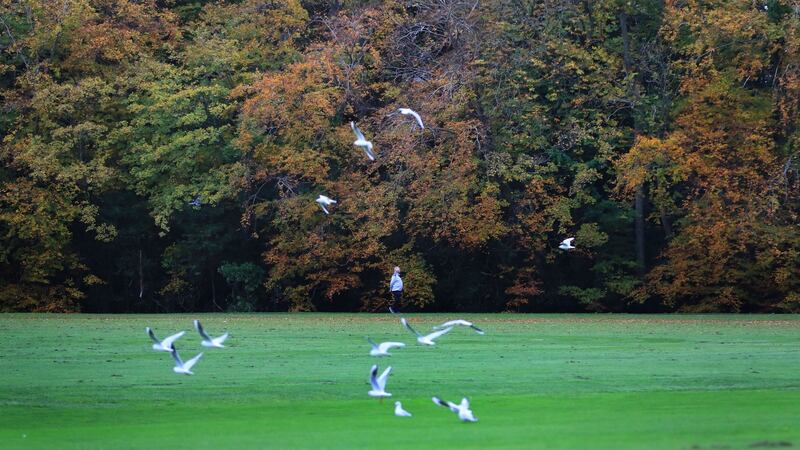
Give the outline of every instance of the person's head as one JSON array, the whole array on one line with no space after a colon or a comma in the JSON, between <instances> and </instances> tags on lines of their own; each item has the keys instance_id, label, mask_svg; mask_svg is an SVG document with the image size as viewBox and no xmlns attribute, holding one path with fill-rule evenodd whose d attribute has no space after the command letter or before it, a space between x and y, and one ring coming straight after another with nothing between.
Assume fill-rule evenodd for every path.
<instances>
[{"instance_id":1,"label":"person's head","mask_svg":"<svg viewBox=\"0 0 800 450\"><path fill-rule=\"evenodd\" d=\"M394 269L394 273L399 274L400 272L400 268L399 266L395 266Z\"/></svg>"}]
</instances>

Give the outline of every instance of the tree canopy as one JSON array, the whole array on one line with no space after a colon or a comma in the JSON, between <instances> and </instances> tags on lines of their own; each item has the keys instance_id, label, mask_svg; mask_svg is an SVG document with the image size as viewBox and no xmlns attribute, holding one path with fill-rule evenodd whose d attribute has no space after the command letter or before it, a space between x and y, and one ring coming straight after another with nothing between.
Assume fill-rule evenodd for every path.
<instances>
[{"instance_id":1,"label":"tree canopy","mask_svg":"<svg viewBox=\"0 0 800 450\"><path fill-rule=\"evenodd\" d=\"M569 311L800 312L800 3L796 0L536 0L344 0L195 0L0 0L0 131L0 311L96 311L101 312L375 310L385 307L392 266L403 268L407 299L422 310L509 311ZM374 144L375 162L353 145L353 121ZM313 200L322 193L338 201L327 216ZM403 106L419 112L426 127L396 111ZM559 250L560 240L575 236L575 251Z\"/></svg>"}]
</instances>

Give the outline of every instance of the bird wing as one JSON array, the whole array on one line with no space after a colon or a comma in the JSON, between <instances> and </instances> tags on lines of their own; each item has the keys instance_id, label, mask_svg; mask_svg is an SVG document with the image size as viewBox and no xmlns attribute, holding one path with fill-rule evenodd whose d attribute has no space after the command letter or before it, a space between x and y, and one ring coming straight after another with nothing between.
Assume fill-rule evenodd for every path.
<instances>
[{"instance_id":1,"label":"bird wing","mask_svg":"<svg viewBox=\"0 0 800 450\"><path fill-rule=\"evenodd\" d=\"M385 352L393 348L400 347L405 347L405 344L400 342L384 342L380 344L379 344L378 348L380 352Z\"/></svg>"},{"instance_id":2,"label":"bird wing","mask_svg":"<svg viewBox=\"0 0 800 450\"><path fill-rule=\"evenodd\" d=\"M434 396L432 399L434 403L439 405L450 409L451 411L456 412L458 411L458 405L455 404L451 402L442 400L438 397Z\"/></svg>"},{"instance_id":3,"label":"bird wing","mask_svg":"<svg viewBox=\"0 0 800 450\"><path fill-rule=\"evenodd\" d=\"M179 355L177 350L173 345L171 348L171 354L176 364L176 367L180 367L180 368L184 367L184 364Z\"/></svg>"},{"instance_id":4,"label":"bird wing","mask_svg":"<svg viewBox=\"0 0 800 450\"><path fill-rule=\"evenodd\" d=\"M389 366L383 372L376 380L380 390L382 391L385 390L385 387L392 368L393 367Z\"/></svg>"},{"instance_id":5,"label":"bird wing","mask_svg":"<svg viewBox=\"0 0 800 450\"><path fill-rule=\"evenodd\" d=\"M452 330L452 326L444 329L436 331L425 336L425 338L429 340L433 340L447 333Z\"/></svg>"},{"instance_id":6,"label":"bird wing","mask_svg":"<svg viewBox=\"0 0 800 450\"><path fill-rule=\"evenodd\" d=\"M358 127L352 120L350 123L353 130L356 136L357 140L361 140L366 141L366 140L362 132Z\"/></svg>"},{"instance_id":7,"label":"bird wing","mask_svg":"<svg viewBox=\"0 0 800 450\"><path fill-rule=\"evenodd\" d=\"M203 339L203 340L211 342L212 338L206 333L201 324L199 320L194 320L194 324L196 329Z\"/></svg>"},{"instance_id":8,"label":"bird wing","mask_svg":"<svg viewBox=\"0 0 800 450\"><path fill-rule=\"evenodd\" d=\"M376 391L380 391L381 389L380 385L377 382L377 375L378 367L377 365L373 365L370 371L370 383L372 387L372 389Z\"/></svg>"},{"instance_id":9,"label":"bird wing","mask_svg":"<svg viewBox=\"0 0 800 450\"><path fill-rule=\"evenodd\" d=\"M168 348L172 347L173 342L185 334L185 331L181 331L164 339L161 344L164 348Z\"/></svg>"},{"instance_id":10,"label":"bird wing","mask_svg":"<svg viewBox=\"0 0 800 450\"><path fill-rule=\"evenodd\" d=\"M421 129L424 129L424 125L420 116L418 113L412 110L409 110L409 113L415 118Z\"/></svg>"},{"instance_id":11,"label":"bird wing","mask_svg":"<svg viewBox=\"0 0 800 450\"><path fill-rule=\"evenodd\" d=\"M473 325L468 326L478 333L482 335L486 333L484 331L473 324Z\"/></svg>"},{"instance_id":12,"label":"bird wing","mask_svg":"<svg viewBox=\"0 0 800 450\"><path fill-rule=\"evenodd\" d=\"M229 334L230 333L226 333L212 340L212 342L216 344L220 345L228 338Z\"/></svg>"},{"instance_id":13,"label":"bird wing","mask_svg":"<svg viewBox=\"0 0 800 450\"><path fill-rule=\"evenodd\" d=\"M573 237L574 238L569 238L565 239L562 243L564 244L571 245L575 238Z\"/></svg>"},{"instance_id":14,"label":"bird wing","mask_svg":"<svg viewBox=\"0 0 800 450\"><path fill-rule=\"evenodd\" d=\"M329 214L329 212L326 208L324 204L322 202L318 202L319 205L323 211L327 214Z\"/></svg>"},{"instance_id":15,"label":"bird wing","mask_svg":"<svg viewBox=\"0 0 800 450\"><path fill-rule=\"evenodd\" d=\"M187 371L191 369L199 360L203 355L203 353L202 352L197 355L189 360L185 362L184 367Z\"/></svg>"},{"instance_id":16,"label":"bird wing","mask_svg":"<svg viewBox=\"0 0 800 450\"><path fill-rule=\"evenodd\" d=\"M420 334L410 326L405 318L401 318L401 323L410 331L418 337L422 337L422 335Z\"/></svg>"},{"instance_id":17,"label":"bird wing","mask_svg":"<svg viewBox=\"0 0 800 450\"><path fill-rule=\"evenodd\" d=\"M372 150L371 146L371 142L367 141L369 145L363 147L366 154L369 159L373 161L375 160L375 156Z\"/></svg>"},{"instance_id":18,"label":"bird wing","mask_svg":"<svg viewBox=\"0 0 800 450\"><path fill-rule=\"evenodd\" d=\"M146 327L146 331L151 339L156 343L161 345L161 341L158 340L154 334L154 333L150 327Z\"/></svg>"},{"instance_id":19,"label":"bird wing","mask_svg":"<svg viewBox=\"0 0 800 450\"><path fill-rule=\"evenodd\" d=\"M456 319L458 320L454 320L448 321L434 328L439 329L455 326L457 325L466 326L471 326L472 324L462 319Z\"/></svg>"}]
</instances>

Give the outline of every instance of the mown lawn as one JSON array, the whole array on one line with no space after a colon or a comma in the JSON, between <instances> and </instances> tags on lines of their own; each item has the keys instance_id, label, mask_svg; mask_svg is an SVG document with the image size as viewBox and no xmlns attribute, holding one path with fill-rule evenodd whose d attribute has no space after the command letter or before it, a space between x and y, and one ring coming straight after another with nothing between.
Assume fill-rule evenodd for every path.
<instances>
[{"instance_id":1,"label":"mown lawn","mask_svg":"<svg viewBox=\"0 0 800 450\"><path fill-rule=\"evenodd\" d=\"M800 447L800 316L491 315L487 314L454 315L410 314L408 319L421 331L456 315L471 319L487 331L484 337L462 327L441 338L436 348L419 347L393 316L372 314L258 314L244 315L0 315L0 448L285 448L429 448L698 449ZM144 327L151 326L160 338L184 329L188 331L176 344L185 359L205 350L193 376L173 375L170 354L151 351ZM366 396L368 369L374 363L394 366L387 388L415 417L406 419L393 417L393 401L379 402ZM429 401L432 394L457 401L463 396L469 396L479 423L460 423L455 415ZM190 323L199 317L212 335L230 332L227 349L202 349ZM370 358L365 336L378 340L400 340L409 344L389 358Z\"/></svg>"}]
</instances>

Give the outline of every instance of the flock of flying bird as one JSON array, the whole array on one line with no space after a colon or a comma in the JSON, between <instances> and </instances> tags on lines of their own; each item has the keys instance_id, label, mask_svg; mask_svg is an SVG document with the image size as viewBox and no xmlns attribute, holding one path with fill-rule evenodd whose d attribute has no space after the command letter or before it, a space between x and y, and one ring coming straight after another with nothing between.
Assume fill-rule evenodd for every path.
<instances>
[{"instance_id":1,"label":"flock of flying bird","mask_svg":"<svg viewBox=\"0 0 800 450\"><path fill-rule=\"evenodd\" d=\"M481 335L486 333L471 322L461 319L449 321L433 328L437 331L424 335L412 328L405 318L401 317L401 324L416 336L417 342L422 345L432 346L436 345L435 340L449 332L456 326L463 326L471 328ZM369 396L379 398L391 397L393 395L386 391L386 385L393 366L389 366L378 376L378 365L373 365L370 370L370 379L371 389L368 393ZM431 398L435 404L448 408L457 415L460 420L466 422L474 422L478 420L471 411L469 399L465 397L457 404L435 396ZM403 342L384 342L377 344L369 338L367 339L371 346L370 355L379 357L384 356L391 356L389 349L405 347ZM400 417L410 417L413 415L404 409L400 401L395 401L394 415ZM390 312L396 313L390 306Z\"/></svg>"},{"instance_id":2,"label":"flock of flying bird","mask_svg":"<svg viewBox=\"0 0 800 450\"><path fill-rule=\"evenodd\" d=\"M371 141L367 140L360 128L351 120L350 125L355 135L356 139L353 143L356 146L362 148L365 154L370 161L375 161L376 157L373 151L373 144ZM399 108L396 112L404 115L414 117L421 130L425 129L421 116L416 112L409 108ZM316 201L323 211L328 215L330 211L326 208L338 202L324 195L319 195Z\"/></svg>"},{"instance_id":3,"label":"flock of flying bird","mask_svg":"<svg viewBox=\"0 0 800 450\"><path fill-rule=\"evenodd\" d=\"M370 161L375 161L376 157L373 151L374 144L367 139L355 122L351 121L350 125L355 135L356 139L353 143L356 147L361 147ZM315 201L320 207L325 214L330 214L329 208L338 201L321 193ZM425 129L421 116L415 111L409 108L399 108L396 113L413 117L421 130ZM571 244L574 238L567 238L560 243L559 248L563 250L571 250L576 248ZM188 204L195 207L200 207L202 202L202 197L197 194Z\"/></svg>"},{"instance_id":4,"label":"flock of flying bird","mask_svg":"<svg viewBox=\"0 0 800 450\"><path fill-rule=\"evenodd\" d=\"M187 361L182 361L174 342L186 334L184 330L159 340L149 326L145 330L153 342L152 347L154 351L171 353L175 365L172 370L177 374L193 375L192 369L203 356L203 351ZM418 343L422 345L432 346L436 345L435 340L450 331L456 326L463 326L471 328L481 335L486 333L471 322L462 319L449 321L435 327L435 331L426 335L421 334L412 327L405 318L400 318L402 325L415 335ZM382 399L393 395L385 390L388 378L392 370L392 366L388 367L378 376L378 365L373 365L370 370L370 381L371 389L367 395ZM478 420L473 413L468 399L464 397L458 405L435 396L431 398L435 404L448 408L457 415L461 421L474 422ZM194 326L201 338L201 346L208 348L226 348L223 344L228 337L228 332L218 337L211 337L204 329L199 320L194 320ZM389 349L405 347L405 342L383 342L379 344L367 338L371 346L370 355L378 357L385 356L391 356ZM401 402L396 400L394 414L399 417L412 417L411 413L403 409ZM391 313L395 312L390 308Z\"/></svg>"},{"instance_id":5,"label":"flock of flying bird","mask_svg":"<svg viewBox=\"0 0 800 450\"><path fill-rule=\"evenodd\" d=\"M183 330L162 340L157 339L151 328L147 327L146 330L151 339L155 342L152 347L155 351L170 352L175 362L174 373L192 375L191 369L203 355L203 352L184 362L180 357L173 343L185 334ZM405 318L401 318L402 325L415 335L418 343L422 345L433 346L436 339L449 332L456 326L467 326L483 336L484 332L470 322L463 320L449 321L433 328L437 330L424 336L412 328ZM368 392L368 396L380 398L391 397L391 393L386 392L386 386L392 367L388 367L378 376L378 365L372 365L370 372L370 382L372 389ZM466 422L473 422L477 421L470 407L469 399L463 398L458 404L440 399L435 396L431 398L435 404L448 408L458 415L459 419ZM353 144L363 149L368 159L374 161L373 143L367 139L357 125L351 120L350 124L356 138ZM202 338L201 345L210 348L224 348L223 342L227 339L228 333L216 338L210 337L204 330L199 321L195 319L194 326ZM406 346L401 342L384 342L377 344L367 337L371 347L370 356L390 356L389 350ZM319 195L316 201L325 214L330 214L328 207L338 202L324 195ZM420 128L424 130L424 124L419 114L410 108L398 108L397 113L413 117ZM395 415L401 417L409 417L413 415L403 408L401 402L395 401ZM558 248L565 250L576 249L572 244L575 238L571 237L562 241ZM198 208L201 203L201 197L197 195L189 204Z\"/></svg>"},{"instance_id":6,"label":"flock of flying bird","mask_svg":"<svg viewBox=\"0 0 800 450\"><path fill-rule=\"evenodd\" d=\"M173 367L173 371L178 374L193 375L192 368L200 359L203 356L202 352L190 359L184 362L180 357L174 342L185 334L185 331L178 332L162 340L158 339L150 327L146 327L146 331L148 335L154 342L151 348L155 351L170 352L175 363L175 367ZM218 337L213 338L207 334L198 320L194 320L194 327L202 338L201 345L208 348L224 348L223 342L228 338L228 332Z\"/></svg>"},{"instance_id":7,"label":"flock of flying bird","mask_svg":"<svg viewBox=\"0 0 800 450\"><path fill-rule=\"evenodd\" d=\"M354 146L362 148L365 154L370 161L375 161L376 157L373 151L373 143L367 139L355 122L351 121L350 125L355 135L356 139L353 143ZM315 201L318 204L325 214L330 214L328 207L337 203L337 201L321 193ZM399 113L403 115L413 117L421 130L425 129L421 116L415 111L409 108L399 108L395 114ZM576 248L572 244L575 238L567 238L562 241L558 248L565 250L571 250Z\"/></svg>"}]
</instances>

